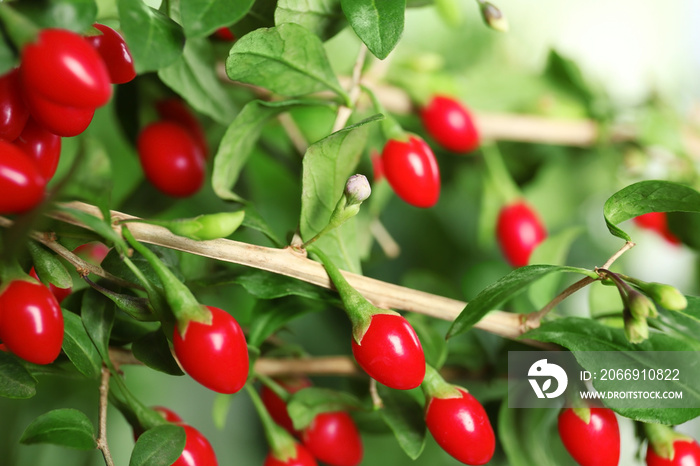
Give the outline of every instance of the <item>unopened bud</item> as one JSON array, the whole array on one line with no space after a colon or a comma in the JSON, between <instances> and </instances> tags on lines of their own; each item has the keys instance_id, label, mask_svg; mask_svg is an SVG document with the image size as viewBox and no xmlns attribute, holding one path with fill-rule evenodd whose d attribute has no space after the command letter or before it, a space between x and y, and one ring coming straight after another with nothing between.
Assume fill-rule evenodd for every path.
<instances>
[{"instance_id":1,"label":"unopened bud","mask_svg":"<svg viewBox=\"0 0 700 466\"><path fill-rule=\"evenodd\" d=\"M684 310L687 306L687 299L678 289L670 285L658 283L649 283L642 288L644 292L663 307L669 310L678 311Z\"/></svg>"},{"instance_id":2,"label":"unopened bud","mask_svg":"<svg viewBox=\"0 0 700 466\"><path fill-rule=\"evenodd\" d=\"M346 206L359 205L371 195L371 188L366 176L359 174L357 174L350 177L347 181L344 193L346 197Z\"/></svg>"},{"instance_id":3,"label":"unopened bud","mask_svg":"<svg viewBox=\"0 0 700 466\"><path fill-rule=\"evenodd\" d=\"M491 28L500 32L507 32L509 28L508 21L500 10L494 5L488 2L482 1L484 2L480 2L480 9L485 23Z\"/></svg>"},{"instance_id":4,"label":"unopened bud","mask_svg":"<svg viewBox=\"0 0 700 466\"><path fill-rule=\"evenodd\" d=\"M628 304L630 312L637 318L658 317L658 313L654 303L646 296L638 291L632 290L628 296Z\"/></svg>"},{"instance_id":5,"label":"unopened bud","mask_svg":"<svg viewBox=\"0 0 700 466\"><path fill-rule=\"evenodd\" d=\"M623 312L624 322L624 331L628 341L634 344L638 344L648 339L649 334L647 322L645 318L636 317L626 310Z\"/></svg>"}]
</instances>

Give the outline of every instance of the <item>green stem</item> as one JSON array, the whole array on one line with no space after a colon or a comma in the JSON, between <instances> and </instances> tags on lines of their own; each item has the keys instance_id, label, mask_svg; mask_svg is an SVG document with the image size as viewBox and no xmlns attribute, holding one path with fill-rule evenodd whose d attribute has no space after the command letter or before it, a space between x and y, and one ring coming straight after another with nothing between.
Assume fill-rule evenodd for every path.
<instances>
[{"instance_id":1,"label":"green stem","mask_svg":"<svg viewBox=\"0 0 700 466\"><path fill-rule=\"evenodd\" d=\"M340 271L330 259L321 251L317 247L309 250L318 257L323 264L332 282L339 294L344 305L345 310L353 326L353 336L359 345L370 324L372 316L379 313L390 313L381 310L374 306L369 301L350 285Z\"/></svg>"},{"instance_id":2,"label":"green stem","mask_svg":"<svg viewBox=\"0 0 700 466\"><path fill-rule=\"evenodd\" d=\"M287 390L278 383L271 378L267 376L262 374L256 373L256 377L268 388L273 391L276 395L286 403L288 403L291 395Z\"/></svg>"},{"instance_id":3,"label":"green stem","mask_svg":"<svg viewBox=\"0 0 700 466\"><path fill-rule=\"evenodd\" d=\"M660 456L667 459L672 460L675 454L675 450L673 445L676 440L690 441L690 438L674 431L671 427L660 424L644 423L643 426L651 448Z\"/></svg>"},{"instance_id":4,"label":"green stem","mask_svg":"<svg viewBox=\"0 0 700 466\"><path fill-rule=\"evenodd\" d=\"M483 153L487 171L494 185L498 191L506 205L510 204L517 199L522 197L519 187L516 184L506 167L499 149L495 143L483 144L481 149Z\"/></svg>"},{"instance_id":5,"label":"green stem","mask_svg":"<svg viewBox=\"0 0 700 466\"><path fill-rule=\"evenodd\" d=\"M457 387L445 381L438 371L429 364L426 363L426 371L424 379L421 386L428 401L433 398L447 399L448 398L459 398L462 396Z\"/></svg>"},{"instance_id":6,"label":"green stem","mask_svg":"<svg viewBox=\"0 0 700 466\"><path fill-rule=\"evenodd\" d=\"M292 436L282 427L276 424L265 407L260 397L257 392L250 383L246 383L245 387L262 423L266 439L273 453L273 456L285 462L290 459L296 457L296 442Z\"/></svg>"},{"instance_id":7,"label":"green stem","mask_svg":"<svg viewBox=\"0 0 700 466\"><path fill-rule=\"evenodd\" d=\"M162 284L166 300L174 315L178 322L180 332L184 333L190 321L195 321L207 324L211 324L211 314L205 307L200 304L188 288L181 282L177 278L160 260L154 253L137 241L133 237L128 228L124 227L122 233L131 246L143 256L149 263L156 273Z\"/></svg>"},{"instance_id":8,"label":"green stem","mask_svg":"<svg viewBox=\"0 0 700 466\"><path fill-rule=\"evenodd\" d=\"M373 91L365 85L361 85L361 89L370 97L375 112L384 115L384 118L381 123L382 131L384 135L385 139L404 140L408 138L406 133L396 119L391 116L385 109Z\"/></svg>"},{"instance_id":9,"label":"green stem","mask_svg":"<svg viewBox=\"0 0 700 466\"><path fill-rule=\"evenodd\" d=\"M114 368L110 369L112 374L112 378L116 383L124 399L120 400L110 391L110 398L113 405L119 409L128 420L133 423L135 421L145 430L167 423L161 415L147 407L136 398L130 391L121 377Z\"/></svg>"}]
</instances>

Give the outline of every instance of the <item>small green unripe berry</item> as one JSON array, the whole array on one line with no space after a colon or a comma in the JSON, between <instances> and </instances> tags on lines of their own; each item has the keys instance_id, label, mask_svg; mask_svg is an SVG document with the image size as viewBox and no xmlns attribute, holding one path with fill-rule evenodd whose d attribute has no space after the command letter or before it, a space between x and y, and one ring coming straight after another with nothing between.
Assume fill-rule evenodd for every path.
<instances>
[{"instance_id":1,"label":"small green unripe berry","mask_svg":"<svg viewBox=\"0 0 700 466\"><path fill-rule=\"evenodd\" d=\"M657 310L653 302L645 295L637 291L632 290L628 296L628 306L632 315L638 318L656 317L658 314Z\"/></svg>"},{"instance_id":2,"label":"small green unripe berry","mask_svg":"<svg viewBox=\"0 0 700 466\"><path fill-rule=\"evenodd\" d=\"M640 318L633 315L626 309L624 313L624 329L627 339L634 344L638 344L648 339L649 333L646 318Z\"/></svg>"},{"instance_id":3,"label":"small green unripe berry","mask_svg":"<svg viewBox=\"0 0 700 466\"><path fill-rule=\"evenodd\" d=\"M663 307L669 310L679 311L685 309L688 303L686 297L676 288L669 285L658 283L648 283L642 290Z\"/></svg>"},{"instance_id":4,"label":"small green unripe berry","mask_svg":"<svg viewBox=\"0 0 700 466\"><path fill-rule=\"evenodd\" d=\"M244 216L244 211L237 211L203 215L189 219L185 219L164 223L163 225L175 234L200 241L224 238L232 234L242 223Z\"/></svg>"}]
</instances>

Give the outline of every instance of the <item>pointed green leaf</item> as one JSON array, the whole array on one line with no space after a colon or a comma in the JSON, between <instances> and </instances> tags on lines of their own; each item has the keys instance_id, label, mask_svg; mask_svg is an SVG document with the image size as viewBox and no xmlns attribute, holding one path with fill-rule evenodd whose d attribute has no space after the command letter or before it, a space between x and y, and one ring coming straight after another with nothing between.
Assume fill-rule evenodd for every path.
<instances>
[{"instance_id":1,"label":"pointed green leaf","mask_svg":"<svg viewBox=\"0 0 700 466\"><path fill-rule=\"evenodd\" d=\"M241 111L229 126L222 139L214 159L214 168L212 176L212 184L215 192L221 199L243 202L242 198L236 194L232 190L266 123L272 118L297 106L316 105L324 104L317 101L307 101L295 100L276 102L268 102L256 100L248 103Z\"/></svg>"},{"instance_id":2,"label":"pointed green leaf","mask_svg":"<svg viewBox=\"0 0 700 466\"><path fill-rule=\"evenodd\" d=\"M347 180L355 171L368 137L369 124L382 120L381 115L376 115L353 125L342 129L315 143L308 148L303 160L302 191L302 205L300 223L300 230L303 240L309 240L327 225L333 211L344 190ZM325 234L315 243L315 247L321 249L339 268L356 273L360 273L359 249L356 243L355 219L350 219L345 224Z\"/></svg>"},{"instance_id":3,"label":"pointed green leaf","mask_svg":"<svg viewBox=\"0 0 700 466\"><path fill-rule=\"evenodd\" d=\"M118 0L118 7L122 32L131 52L136 70L140 74L147 71L154 71L171 64L181 55L185 40L181 26L159 11L150 7L142 0Z\"/></svg>"},{"instance_id":4,"label":"pointed green leaf","mask_svg":"<svg viewBox=\"0 0 700 466\"><path fill-rule=\"evenodd\" d=\"M700 193L689 186L667 181L657 180L649 180L636 183L626 187L612 195L604 204L604 216L609 230L613 235L631 242L630 236L616 225L620 223L646 213L653 212L700 212Z\"/></svg>"},{"instance_id":5,"label":"pointed green leaf","mask_svg":"<svg viewBox=\"0 0 700 466\"><path fill-rule=\"evenodd\" d=\"M32 258L37 275L44 284L50 283L60 288L71 288L73 284L72 279L70 275L63 264L56 255L51 253L33 241L27 241L27 246Z\"/></svg>"},{"instance_id":6,"label":"pointed green leaf","mask_svg":"<svg viewBox=\"0 0 700 466\"><path fill-rule=\"evenodd\" d=\"M173 357L166 337L161 329L159 329L146 335L133 343L132 347L132 351L135 357L146 365L151 368L170 375L180 376L184 374Z\"/></svg>"},{"instance_id":7,"label":"pointed green leaf","mask_svg":"<svg viewBox=\"0 0 700 466\"><path fill-rule=\"evenodd\" d=\"M342 9L351 26L357 35L377 58L384 59L396 46L403 32L406 0L384 0L380 1L370 0L341 0Z\"/></svg>"},{"instance_id":8,"label":"pointed green leaf","mask_svg":"<svg viewBox=\"0 0 700 466\"><path fill-rule=\"evenodd\" d=\"M479 293L474 300L470 301L464 309L452 324L447 334L447 339L468 330L491 310L516 295L533 282L551 273L558 273L571 272L593 277L598 275L588 270L574 267L550 265L531 265L516 269L495 283L489 286Z\"/></svg>"},{"instance_id":9,"label":"pointed green leaf","mask_svg":"<svg viewBox=\"0 0 700 466\"><path fill-rule=\"evenodd\" d=\"M304 27L325 41L339 32L346 24L339 0L279 0L275 12L275 24L280 25L284 23L296 23Z\"/></svg>"},{"instance_id":10,"label":"pointed green leaf","mask_svg":"<svg viewBox=\"0 0 700 466\"><path fill-rule=\"evenodd\" d=\"M234 105L224 89L216 73L216 60L212 52L210 42L205 39L189 39L186 43L183 53L173 64L159 70L158 75L163 82L186 100L191 107L213 119L223 125L227 125L233 120L235 113Z\"/></svg>"},{"instance_id":11,"label":"pointed green leaf","mask_svg":"<svg viewBox=\"0 0 700 466\"><path fill-rule=\"evenodd\" d=\"M129 466L169 466L175 462L181 455L185 446L186 438L184 427L172 424L164 424L152 428L140 435L135 445L130 459Z\"/></svg>"},{"instance_id":12,"label":"pointed green leaf","mask_svg":"<svg viewBox=\"0 0 700 466\"><path fill-rule=\"evenodd\" d=\"M56 409L38 417L26 428L20 440L21 444L28 444L47 443L82 450L91 450L96 448L94 426L84 413L75 409Z\"/></svg>"},{"instance_id":13,"label":"pointed green leaf","mask_svg":"<svg viewBox=\"0 0 700 466\"><path fill-rule=\"evenodd\" d=\"M255 0L180 0L180 13L185 32L188 37L202 37L210 34L220 27L230 25L236 22L247 14Z\"/></svg>"},{"instance_id":14,"label":"pointed green leaf","mask_svg":"<svg viewBox=\"0 0 700 466\"><path fill-rule=\"evenodd\" d=\"M426 437L426 427L423 408L412 395L405 391L391 389L380 384L377 384L378 393L383 402L383 406L379 413L381 417L393 432L399 444L405 453L413 460L417 459L424 449Z\"/></svg>"},{"instance_id":15,"label":"pointed green leaf","mask_svg":"<svg viewBox=\"0 0 700 466\"><path fill-rule=\"evenodd\" d=\"M16 357L8 352L0 351L0 396L13 399L27 399L33 397L36 393L36 389L37 381L18 360Z\"/></svg>"},{"instance_id":16,"label":"pointed green leaf","mask_svg":"<svg viewBox=\"0 0 700 466\"><path fill-rule=\"evenodd\" d=\"M291 321L309 312L316 310L313 306L310 306L302 301L296 301L280 303L281 302L259 301L255 308L247 339L248 344L253 347L258 347L271 335Z\"/></svg>"},{"instance_id":17,"label":"pointed green leaf","mask_svg":"<svg viewBox=\"0 0 700 466\"><path fill-rule=\"evenodd\" d=\"M63 310L64 322L64 331L63 350L79 372L89 378L96 378L101 371L102 361L96 348L86 331L81 318L77 315L69 311Z\"/></svg>"},{"instance_id":18,"label":"pointed green leaf","mask_svg":"<svg viewBox=\"0 0 700 466\"><path fill-rule=\"evenodd\" d=\"M287 96L301 96L325 90L331 90L348 102L350 98L340 85L331 67L320 39L303 27L295 23L285 23L273 28L259 29L242 37L234 44L226 61L226 72L230 79L266 88L275 93Z\"/></svg>"},{"instance_id":19,"label":"pointed green leaf","mask_svg":"<svg viewBox=\"0 0 700 466\"><path fill-rule=\"evenodd\" d=\"M84 293L81 309L81 313L83 324L91 340L105 363L111 364L109 356L109 341L115 313L113 303L94 290L89 289Z\"/></svg>"}]
</instances>

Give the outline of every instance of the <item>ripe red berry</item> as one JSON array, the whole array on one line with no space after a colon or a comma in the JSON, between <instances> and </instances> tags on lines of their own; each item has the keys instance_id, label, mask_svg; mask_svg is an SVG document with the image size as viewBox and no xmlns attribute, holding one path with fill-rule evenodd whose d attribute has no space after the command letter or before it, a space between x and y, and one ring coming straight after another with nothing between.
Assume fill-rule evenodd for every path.
<instances>
[{"instance_id":1,"label":"ripe red berry","mask_svg":"<svg viewBox=\"0 0 700 466\"><path fill-rule=\"evenodd\" d=\"M177 425L181 426L185 429L186 441L184 449L181 455L171 466L218 466L218 461L214 451L208 440L196 429L186 424L178 422Z\"/></svg>"},{"instance_id":2,"label":"ripe red berry","mask_svg":"<svg viewBox=\"0 0 700 466\"><path fill-rule=\"evenodd\" d=\"M94 115L95 108L91 107L76 107L59 104L47 99L36 93L24 90L24 99L32 117L37 123L48 131L56 135L64 137L72 137L81 134L90 124Z\"/></svg>"},{"instance_id":3,"label":"ripe red berry","mask_svg":"<svg viewBox=\"0 0 700 466\"><path fill-rule=\"evenodd\" d=\"M206 306L211 312L212 321L210 325L192 321L188 325L183 338L177 328L174 330L173 339L174 351L184 370L195 380L206 387L216 392L231 394L240 390L246 382L249 369L249 358L245 337L238 323L230 314L216 307Z\"/></svg>"},{"instance_id":4,"label":"ripe red berry","mask_svg":"<svg viewBox=\"0 0 700 466\"><path fill-rule=\"evenodd\" d=\"M634 218L634 222L640 227L654 231L666 239L669 243L677 245L681 244L682 242L678 237L673 234L668 226L667 216L666 212L651 212Z\"/></svg>"},{"instance_id":5,"label":"ripe red berry","mask_svg":"<svg viewBox=\"0 0 700 466\"><path fill-rule=\"evenodd\" d=\"M672 459L663 457L658 455L650 444L647 449L646 462L647 466L700 466L700 445L696 440L690 439L685 440L680 439L673 441L673 449L674 451Z\"/></svg>"},{"instance_id":6,"label":"ripe red berry","mask_svg":"<svg viewBox=\"0 0 700 466\"><path fill-rule=\"evenodd\" d=\"M46 182L34 160L20 149L11 143L0 140L0 187L0 214L12 214L21 213L31 209L42 201Z\"/></svg>"},{"instance_id":7,"label":"ripe red berry","mask_svg":"<svg viewBox=\"0 0 700 466\"><path fill-rule=\"evenodd\" d=\"M440 172L434 154L428 145L421 138L411 135L407 141L392 139L387 142L383 149L382 156L382 163L384 174L397 195L406 202L414 206L424 208L431 207L437 203L440 192Z\"/></svg>"},{"instance_id":8,"label":"ripe red berry","mask_svg":"<svg viewBox=\"0 0 700 466\"><path fill-rule=\"evenodd\" d=\"M356 360L369 376L388 387L402 390L416 388L421 384L425 375L425 358L421 344L415 331L403 316L389 314L377 314L372 316L370 325L359 344L353 339L352 344L352 351Z\"/></svg>"},{"instance_id":9,"label":"ripe red berry","mask_svg":"<svg viewBox=\"0 0 700 466\"><path fill-rule=\"evenodd\" d=\"M505 206L501 210L498 217L496 230L498 243L507 261L514 267L520 267L528 264L531 253L548 235L538 215L528 204L521 200Z\"/></svg>"},{"instance_id":10,"label":"ripe red berry","mask_svg":"<svg viewBox=\"0 0 700 466\"><path fill-rule=\"evenodd\" d=\"M100 265L109 252L110 249L104 244L97 241L93 241L77 247L73 252L84 260L94 265Z\"/></svg>"},{"instance_id":11,"label":"ripe red berry","mask_svg":"<svg viewBox=\"0 0 700 466\"><path fill-rule=\"evenodd\" d=\"M354 466L362 462L363 452L363 446L360 434L353 420L347 412L337 411L323 413L316 415L309 426L302 431L302 441L311 454L320 461L331 466Z\"/></svg>"},{"instance_id":12,"label":"ripe red berry","mask_svg":"<svg viewBox=\"0 0 700 466\"><path fill-rule=\"evenodd\" d=\"M620 436L617 419L612 410L606 408L590 407L590 422L586 423L571 407L563 410L558 419L558 431L564 445L573 458L582 466L618 466L620 454Z\"/></svg>"},{"instance_id":13,"label":"ripe red berry","mask_svg":"<svg viewBox=\"0 0 700 466\"><path fill-rule=\"evenodd\" d=\"M82 36L64 29L43 29L39 34L37 40L24 46L21 56L20 72L26 92L41 94L43 98L64 106L96 108L107 103L112 91L106 66L99 55Z\"/></svg>"},{"instance_id":14,"label":"ripe red berry","mask_svg":"<svg viewBox=\"0 0 700 466\"><path fill-rule=\"evenodd\" d=\"M315 459L304 446L298 443L296 445L296 453L295 457L287 459L286 461L276 458L272 452L268 454L262 466L317 466L317 463Z\"/></svg>"},{"instance_id":15,"label":"ripe red berry","mask_svg":"<svg viewBox=\"0 0 700 466\"><path fill-rule=\"evenodd\" d=\"M150 409L152 409L160 414L167 422L174 423L179 423L183 421L181 417L176 413L168 408L161 406L155 406Z\"/></svg>"},{"instance_id":16,"label":"ripe red berry","mask_svg":"<svg viewBox=\"0 0 700 466\"><path fill-rule=\"evenodd\" d=\"M426 107L422 109L420 116L426 131L443 147L453 152L462 153L471 152L479 147L480 139L478 131L474 123L472 115L460 102L450 97L438 95L433 97Z\"/></svg>"},{"instance_id":17,"label":"ripe red berry","mask_svg":"<svg viewBox=\"0 0 700 466\"><path fill-rule=\"evenodd\" d=\"M135 78L136 74L134 67L133 59L126 43L123 38L118 32L106 25L96 23L92 25L103 34L86 36L85 38L99 54L105 63L109 76L111 82L115 84L127 83Z\"/></svg>"},{"instance_id":18,"label":"ripe red berry","mask_svg":"<svg viewBox=\"0 0 700 466\"><path fill-rule=\"evenodd\" d=\"M284 400L267 387L263 386L261 393L261 399L267 410L275 422L284 428L291 434L295 434L293 423L287 411L287 405ZM284 388L291 394L312 385L310 379L303 377L276 380L276 382Z\"/></svg>"},{"instance_id":19,"label":"ripe red berry","mask_svg":"<svg viewBox=\"0 0 700 466\"><path fill-rule=\"evenodd\" d=\"M59 304L68 296L72 293L72 287L65 288L61 288L56 286L52 284L49 284L49 289L56 299ZM30 270L29 275L37 281L40 282L38 275L36 272L34 266Z\"/></svg>"},{"instance_id":20,"label":"ripe red berry","mask_svg":"<svg viewBox=\"0 0 700 466\"><path fill-rule=\"evenodd\" d=\"M11 141L15 140L20 134L26 123L29 116L29 112L22 98L21 87L18 70L14 69L0 77L0 139Z\"/></svg>"},{"instance_id":21,"label":"ripe red berry","mask_svg":"<svg viewBox=\"0 0 700 466\"><path fill-rule=\"evenodd\" d=\"M186 197L192 195L198 191L204 182L204 159L195 141L183 127L171 122L161 121L150 124L141 131L137 141L137 147L141 164L148 180L158 189L168 195L175 197Z\"/></svg>"},{"instance_id":22,"label":"ripe red berry","mask_svg":"<svg viewBox=\"0 0 700 466\"><path fill-rule=\"evenodd\" d=\"M228 27L219 27L214 33L215 38L216 38L222 41L231 42L236 40L236 37Z\"/></svg>"},{"instance_id":23,"label":"ripe red berry","mask_svg":"<svg viewBox=\"0 0 700 466\"><path fill-rule=\"evenodd\" d=\"M0 293L0 339L12 353L25 360L37 364L50 364L59 356L63 340L64 326L62 311L56 299L49 289L37 282L21 280L12 280Z\"/></svg>"},{"instance_id":24,"label":"ripe red berry","mask_svg":"<svg viewBox=\"0 0 700 466\"><path fill-rule=\"evenodd\" d=\"M162 120L169 121L180 125L189 132L195 141L205 160L208 155L208 145L204 131L199 121L192 112L183 100L176 98L168 98L158 101L155 105L157 111Z\"/></svg>"},{"instance_id":25,"label":"ripe red berry","mask_svg":"<svg viewBox=\"0 0 700 466\"><path fill-rule=\"evenodd\" d=\"M50 132L30 118L19 136L13 143L24 152L35 160L43 177L48 181L53 177L57 168L61 152L61 137Z\"/></svg>"},{"instance_id":26,"label":"ripe red berry","mask_svg":"<svg viewBox=\"0 0 700 466\"><path fill-rule=\"evenodd\" d=\"M490 462L495 450L495 435L488 417L482 405L467 391L457 387L462 397L448 398L439 398L435 397L428 400L425 418L427 427L438 444L449 454L463 463L470 465L482 465Z\"/></svg>"}]
</instances>

